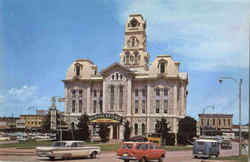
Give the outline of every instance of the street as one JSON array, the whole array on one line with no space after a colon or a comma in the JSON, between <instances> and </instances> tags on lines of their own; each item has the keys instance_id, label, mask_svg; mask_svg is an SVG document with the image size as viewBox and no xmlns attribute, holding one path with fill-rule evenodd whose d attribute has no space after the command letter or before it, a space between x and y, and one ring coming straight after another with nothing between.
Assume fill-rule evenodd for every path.
<instances>
[{"instance_id":1,"label":"street","mask_svg":"<svg viewBox=\"0 0 250 162\"><path fill-rule=\"evenodd\" d=\"M166 153L166 157L164 160L164 162L176 162L174 161L183 162L200 162L203 160L201 159L192 159L192 151L190 150L186 151L176 151L168 152ZM13 161L19 162L23 161L28 162L40 161L42 162L51 161L47 158L43 158L37 157L33 155L32 156L22 155L7 155L1 154L0 157L0 162L4 162ZM97 157L97 159L89 159L85 158L77 159L65 160L68 162L122 162L122 161L116 158L116 153L114 152L103 152L102 154ZM238 144L234 142L233 145L233 149L231 150L221 150L220 155L221 156L226 156L237 155L238 153ZM61 159L57 159L54 161L62 161ZM2 152L1 150L0 148L0 152Z\"/></svg>"}]
</instances>

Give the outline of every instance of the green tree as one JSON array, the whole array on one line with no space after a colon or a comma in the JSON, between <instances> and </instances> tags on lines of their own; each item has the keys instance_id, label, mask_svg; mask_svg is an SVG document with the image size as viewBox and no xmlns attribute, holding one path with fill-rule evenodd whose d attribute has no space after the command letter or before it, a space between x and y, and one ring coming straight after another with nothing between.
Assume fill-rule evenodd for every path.
<instances>
[{"instance_id":1,"label":"green tree","mask_svg":"<svg viewBox=\"0 0 250 162\"><path fill-rule=\"evenodd\" d=\"M83 114L79 119L79 121L77 125L77 126L79 130L78 133L79 131L79 138L82 140L89 140L90 133L89 132L89 125L88 127L89 121L89 116L87 114Z\"/></svg>"},{"instance_id":2,"label":"green tree","mask_svg":"<svg viewBox=\"0 0 250 162\"><path fill-rule=\"evenodd\" d=\"M102 142L107 142L108 141L108 137L109 133L108 125L104 124L100 124L99 126L99 130L98 133L100 137Z\"/></svg>"},{"instance_id":3,"label":"green tree","mask_svg":"<svg viewBox=\"0 0 250 162\"><path fill-rule=\"evenodd\" d=\"M124 140L127 141L129 140L131 133L131 129L129 121L126 121L125 125L124 126L125 130L124 128Z\"/></svg>"},{"instance_id":4,"label":"green tree","mask_svg":"<svg viewBox=\"0 0 250 162\"><path fill-rule=\"evenodd\" d=\"M179 126L178 130L177 137L178 144L184 144L182 145L190 144L194 136L195 138L196 134L196 120L194 118L187 116L186 117L180 120L179 122Z\"/></svg>"},{"instance_id":5,"label":"green tree","mask_svg":"<svg viewBox=\"0 0 250 162\"><path fill-rule=\"evenodd\" d=\"M167 119L162 118L161 121L157 121L155 131L156 133L160 134L162 140L161 141L163 145L165 145L168 137L169 137L169 133L171 129L168 125L167 121L165 120Z\"/></svg>"}]
</instances>

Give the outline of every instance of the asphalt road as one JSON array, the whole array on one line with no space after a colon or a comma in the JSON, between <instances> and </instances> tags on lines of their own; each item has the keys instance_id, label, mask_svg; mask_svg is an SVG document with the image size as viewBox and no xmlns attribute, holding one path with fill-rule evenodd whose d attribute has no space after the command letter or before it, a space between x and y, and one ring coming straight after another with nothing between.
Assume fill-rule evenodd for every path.
<instances>
[{"instance_id":1,"label":"asphalt road","mask_svg":"<svg viewBox=\"0 0 250 162\"><path fill-rule=\"evenodd\" d=\"M200 162L203 160L201 159L192 159L192 151L188 150L190 151L180 151L168 152L166 153L166 157L164 160L164 162ZM116 153L114 152L104 152L95 159L88 159L86 158L66 160L64 161L71 162L121 162L123 161L116 158ZM0 162L32 162L36 161L45 162L51 161L47 158L42 158L34 156L24 156L26 155L12 156L0 155ZM221 150L220 156L226 156L237 155L238 153L238 145L237 143L233 143L233 149L231 150ZM55 161L59 162L63 161L61 159L56 159Z\"/></svg>"}]
</instances>

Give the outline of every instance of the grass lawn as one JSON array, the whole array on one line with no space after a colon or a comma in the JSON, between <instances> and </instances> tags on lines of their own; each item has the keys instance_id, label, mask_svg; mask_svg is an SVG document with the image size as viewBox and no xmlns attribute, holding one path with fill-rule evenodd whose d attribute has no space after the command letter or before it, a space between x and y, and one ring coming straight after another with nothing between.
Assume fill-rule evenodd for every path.
<instances>
[{"instance_id":1,"label":"grass lawn","mask_svg":"<svg viewBox=\"0 0 250 162\"><path fill-rule=\"evenodd\" d=\"M241 155L240 157L238 156L230 156L224 157L212 158L209 160L232 160L242 162L248 162L248 156L246 155Z\"/></svg>"},{"instance_id":2,"label":"grass lawn","mask_svg":"<svg viewBox=\"0 0 250 162\"><path fill-rule=\"evenodd\" d=\"M188 150L192 150L193 148L193 146L166 146L164 147L166 151L175 151Z\"/></svg>"},{"instance_id":3,"label":"grass lawn","mask_svg":"<svg viewBox=\"0 0 250 162\"><path fill-rule=\"evenodd\" d=\"M50 146L52 142L53 141L42 141L28 140L30 141L16 143L8 144L2 144L1 143L0 148L4 148L13 147L23 149L33 149L38 146ZM97 143L87 142L87 145L100 146L102 151L114 151L116 152L120 146L120 144L103 144ZM192 150L192 146L163 146L163 148L167 151L171 151L188 150Z\"/></svg>"},{"instance_id":4,"label":"grass lawn","mask_svg":"<svg viewBox=\"0 0 250 162\"><path fill-rule=\"evenodd\" d=\"M29 141L24 141L17 143L5 144L1 144L0 147L1 148L15 147L16 148L31 149L32 149L38 146L50 146L52 142L53 141L42 141L28 140Z\"/></svg>"}]
</instances>

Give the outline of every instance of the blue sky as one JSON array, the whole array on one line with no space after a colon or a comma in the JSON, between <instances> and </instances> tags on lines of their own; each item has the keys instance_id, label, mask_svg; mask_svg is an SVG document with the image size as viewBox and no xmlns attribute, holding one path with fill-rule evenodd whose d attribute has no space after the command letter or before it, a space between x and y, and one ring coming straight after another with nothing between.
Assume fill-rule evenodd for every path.
<instances>
[{"instance_id":1,"label":"blue sky","mask_svg":"<svg viewBox=\"0 0 250 162\"><path fill-rule=\"evenodd\" d=\"M35 109L47 109L50 104L50 96L64 96L64 86L62 81L65 77L67 69L74 60L80 58L87 58L93 61L98 67L99 71L114 62L119 62L119 55L123 48L124 34L124 26L129 14L141 13L147 22L147 49L151 56L150 63L160 54L170 54L174 60L181 62L180 70L189 73L189 83L188 88L189 92L187 104L187 115L197 118L206 106L206 113L223 113L234 114L233 121L238 123L238 86L233 80L225 80L222 84L218 83L218 77L225 76L243 79L242 114L243 124L248 122L249 100L249 30L250 2L246 0L209 0L203 1L191 0L187 1L165 0L130 0L126 1L106 0L96 0L88 1L76 0L72 1L60 0L0 0L0 116L17 116L24 113L34 113ZM58 104L59 109L63 111L63 105ZM208 106L214 104L215 110Z\"/></svg>"}]
</instances>

